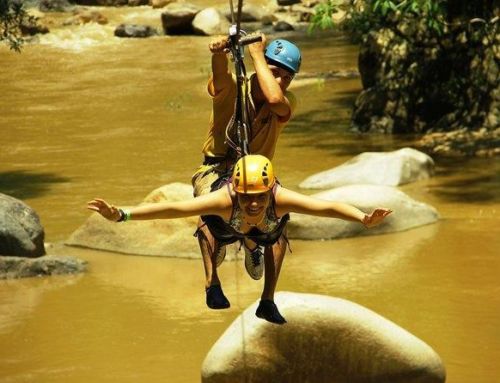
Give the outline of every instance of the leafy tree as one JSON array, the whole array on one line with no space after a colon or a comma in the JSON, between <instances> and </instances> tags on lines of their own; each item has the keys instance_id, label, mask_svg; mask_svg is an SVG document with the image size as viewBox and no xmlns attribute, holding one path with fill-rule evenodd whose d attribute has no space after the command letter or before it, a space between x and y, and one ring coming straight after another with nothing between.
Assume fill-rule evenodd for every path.
<instances>
[{"instance_id":1,"label":"leafy tree","mask_svg":"<svg viewBox=\"0 0 500 383\"><path fill-rule=\"evenodd\" d=\"M327 0L326 2L318 4L315 8L315 12L311 18L309 27L307 32L312 33L316 29L327 30L325 29L333 28L334 24L332 19L332 15L337 12L339 3L332 0Z\"/></svg>"},{"instance_id":2,"label":"leafy tree","mask_svg":"<svg viewBox=\"0 0 500 383\"><path fill-rule=\"evenodd\" d=\"M428 28L434 30L438 35L442 34L443 30L444 21L446 14L445 0L366 0L364 3L356 0L351 0L351 4L345 8L348 12L346 27L356 39L367 33L371 30L393 25L400 19L401 15L407 15L424 18L426 21ZM310 33L316 29L325 29L335 27L331 16L344 6L341 1L328 0L316 5L309 29Z\"/></svg>"},{"instance_id":3,"label":"leafy tree","mask_svg":"<svg viewBox=\"0 0 500 383\"><path fill-rule=\"evenodd\" d=\"M359 66L364 89L357 99L352 120L355 127L362 131L374 130L397 133L405 133L454 130L464 127L468 130L495 129L498 112L498 78L499 74L498 48L500 20L498 0L480 0L472 2L465 0L351 0L347 6L328 0L316 7L310 30L327 28L335 10L341 9L347 13L342 26L361 44Z\"/></svg>"},{"instance_id":4,"label":"leafy tree","mask_svg":"<svg viewBox=\"0 0 500 383\"><path fill-rule=\"evenodd\" d=\"M22 2L19 0L0 0L0 42L5 42L13 50L20 52L24 40L22 34L22 25L36 24L36 18L27 14Z\"/></svg>"}]
</instances>

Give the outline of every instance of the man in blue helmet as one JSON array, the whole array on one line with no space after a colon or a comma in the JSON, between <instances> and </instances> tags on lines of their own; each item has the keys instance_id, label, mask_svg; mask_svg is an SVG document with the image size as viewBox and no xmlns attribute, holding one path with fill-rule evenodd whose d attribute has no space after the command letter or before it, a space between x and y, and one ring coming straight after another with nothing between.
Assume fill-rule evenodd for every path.
<instances>
[{"instance_id":1,"label":"man in blue helmet","mask_svg":"<svg viewBox=\"0 0 500 383\"><path fill-rule=\"evenodd\" d=\"M248 50L253 62L255 73L250 76L248 83L250 132L249 133L249 150L251 154L260 154L272 160L279 135L292 116L296 105L295 96L287 89L300 68L301 54L296 45L284 39L273 40L266 48L266 37L261 33L262 41L250 44ZM214 39L208 46L212 54L212 74L208 82L208 93L212 99L213 105L207 137L203 146L204 162L192 177L195 196L209 193L213 182L231 169L237 160L226 140L226 128L232 118L237 95L236 80L229 67L227 43L227 37ZM205 267L207 296L207 305L212 308L225 308L230 306L223 294L217 274L216 268L224 258L226 249L215 241L205 226L199 233L198 237ZM245 266L252 279L260 279L263 274L263 249L250 241L245 241Z\"/></svg>"}]
</instances>

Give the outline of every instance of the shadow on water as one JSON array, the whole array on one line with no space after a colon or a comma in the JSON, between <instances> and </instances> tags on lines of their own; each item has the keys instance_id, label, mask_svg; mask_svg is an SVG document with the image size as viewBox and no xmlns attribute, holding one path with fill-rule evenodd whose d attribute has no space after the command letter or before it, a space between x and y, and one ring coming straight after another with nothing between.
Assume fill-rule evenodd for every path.
<instances>
[{"instance_id":1,"label":"shadow on water","mask_svg":"<svg viewBox=\"0 0 500 383\"><path fill-rule=\"evenodd\" d=\"M48 192L51 184L69 182L70 179L65 177L61 177L51 173L36 173L23 170L16 171L11 171L0 173L0 192L19 199L26 199L40 196Z\"/></svg>"},{"instance_id":2,"label":"shadow on water","mask_svg":"<svg viewBox=\"0 0 500 383\"><path fill-rule=\"evenodd\" d=\"M336 91L335 96L318 104L315 108L303 113L297 114L290 122L285 131L289 135L294 135L294 147L311 147L337 155L344 156L352 156L369 151L392 151L412 144L416 137L385 134L369 134L356 132L350 128L351 116L355 101L359 94L359 90L351 91Z\"/></svg>"},{"instance_id":3,"label":"shadow on water","mask_svg":"<svg viewBox=\"0 0 500 383\"><path fill-rule=\"evenodd\" d=\"M351 114L355 100L360 91L345 91L336 93L336 97L327 100L320 103L314 109L295 115L287 126L286 131L287 134L313 134L317 133L346 131L349 127ZM345 110L351 111L346 115ZM339 111L344 111L344 113L339 113Z\"/></svg>"},{"instance_id":4,"label":"shadow on water","mask_svg":"<svg viewBox=\"0 0 500 383\"><path fill-rule=\"evenodd\" d=\"M449 159L441 158L436 160L436 176L444 178L438 185L431 186L431 192L443 199L453 202L467 203L482 202L500 202L500 164L496 162L491 163L491 159L469 158L459 158Z\"/></svg>"}]
</instances>

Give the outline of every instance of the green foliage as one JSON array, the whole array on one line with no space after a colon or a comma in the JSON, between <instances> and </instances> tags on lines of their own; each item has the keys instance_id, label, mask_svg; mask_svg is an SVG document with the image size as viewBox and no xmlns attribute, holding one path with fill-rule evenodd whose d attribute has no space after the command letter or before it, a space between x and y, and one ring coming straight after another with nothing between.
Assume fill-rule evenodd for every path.
<instances>
[{"instance_id":1,"label":"green foliage","mask_svg":"<svg viewBox=\"0 0 500 383\"><path fill-rule=\"evenodd\" d=\"M364 91L358 99L352 118L354 126L361 131L371 130L398 133L407 133L454 130L464 126L471 130L494 126L495 120L486 116L495 115L495 95L498 90L499 63L498 58L498 41L500 21L497 15L498 7L489 1L475 2L464 0L351 0L349 5L340 5L336 8L347 12L342 25L354 39L361 43L359 67L364 87ZM323 2L316 10L316 16L312 21L318 23L318 27L329 24L323 18L334 16L335 10L331 2Z\"/></svg>"},{"instance_id":2,"label":"green foliage","mask_svg":"<svg viewBox=\"0 0 500 383\"><path fill-rule=\"evenodd\" d=\"M311 33L317 29L325 30L335 27L332 19L332 15L337 12L338 8L338 3L331 0L327 0L326 2L318 4L315 8L315 12L311 20L310 24L308 28L308 32Z\"/></svg>"},{"instance_id":3,"label":"green foliage","mask_svg":"<svg viewBox=\"0 0 500 383\"><path fill-rule=\"evenodd\" d=\"M357 0L351 0L351 5L348 9L348 14L346 28L358 36L365 34L371 30L393 25L403 17L416 17L425 20L428 28L439 36L443 33L445 15L446 11L444 6L445 0L366 0L364 5L356 5ZM325 29L334 27L332 16L339 8L339 4L329 0L321 3L315 7L315 12L309 28L311 32L317 29Z\"/></svg>"},{"instance_id":4,"label":"green foliage","mask_svg":"<svg viewBox=\"0 0 500 383\"><path fill-rule=\"evenodd\" d=\"M27 14L21 1L17 0L0 0L0 42L5 42L9 45L10 49L20 52L21 47L24 42L22 35L21 26L36 23L36 18Z\"/></svg>"}]
</instances>

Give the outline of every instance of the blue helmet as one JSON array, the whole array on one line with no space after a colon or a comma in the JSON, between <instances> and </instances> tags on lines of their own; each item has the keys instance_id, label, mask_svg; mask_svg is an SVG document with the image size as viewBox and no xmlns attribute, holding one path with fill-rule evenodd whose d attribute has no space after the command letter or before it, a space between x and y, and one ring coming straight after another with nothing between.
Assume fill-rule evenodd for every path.
<instances>
[{"instance_id":1,"label":"blue helmet","mask_svg":"<svg viewBox=\"0 0 500 383\"><path fill-rule=\"evenodd\" d=\"M301 62L301 54L299 48L294 44L286 40L282 39L278 39L272 41L267 47L265 51L265 57L269 60L286 69L294 73L298 73L300 68Z\"/></svg>"}]
</instances>

